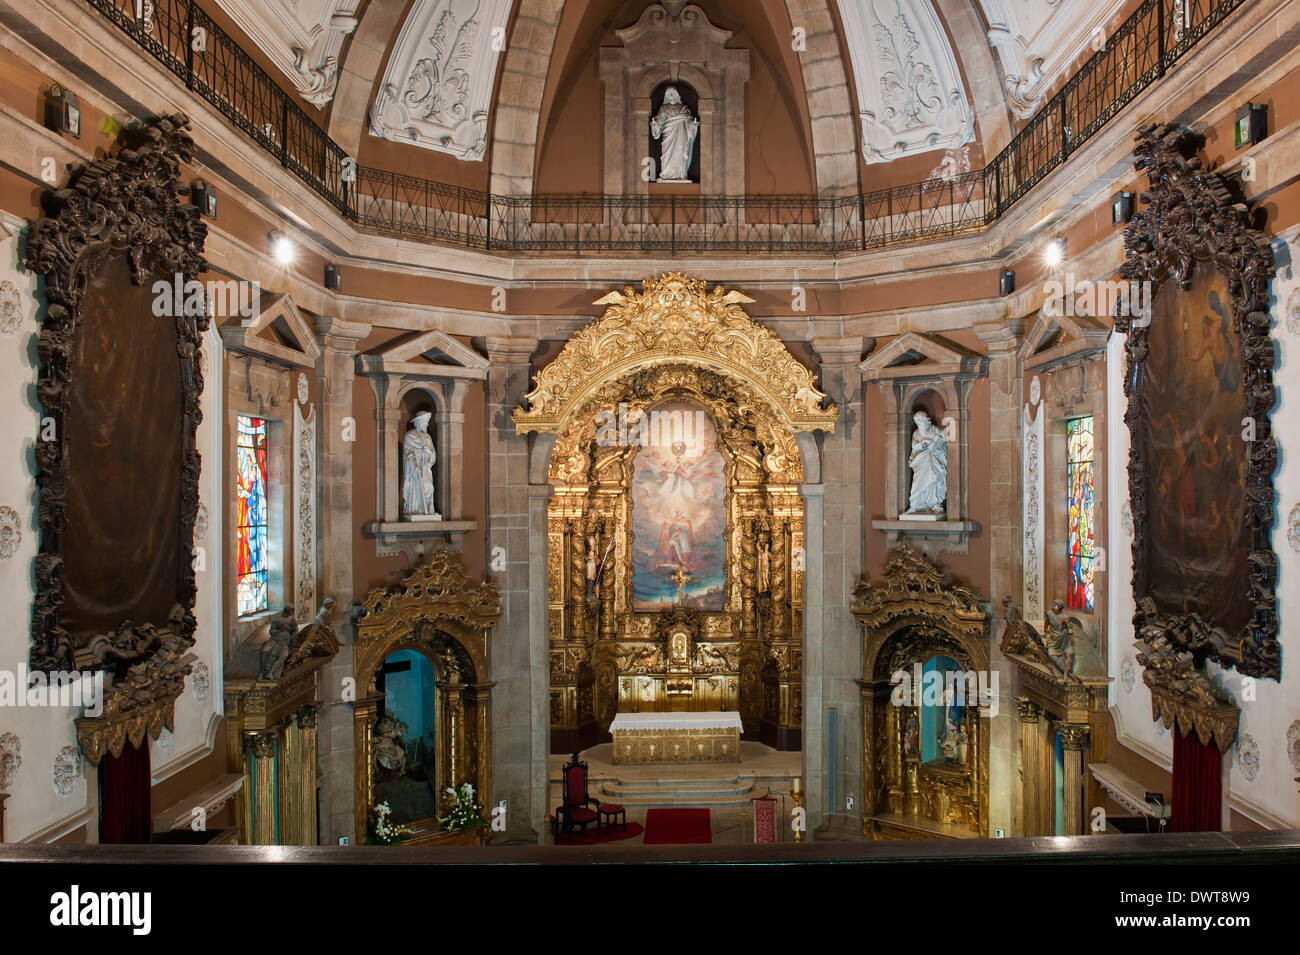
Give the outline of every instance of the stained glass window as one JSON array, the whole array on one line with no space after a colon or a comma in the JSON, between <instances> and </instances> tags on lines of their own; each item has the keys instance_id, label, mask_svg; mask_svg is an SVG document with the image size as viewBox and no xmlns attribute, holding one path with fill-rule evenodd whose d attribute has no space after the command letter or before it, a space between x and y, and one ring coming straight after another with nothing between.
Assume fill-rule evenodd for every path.
<instances>
[{"instance_id":1,"label":"stained glass window","mask_svg":"<svg viewBox=\"0 0 1300 955\"><path fill-rule=\"evenodd\" d=\"M1067 423L1067 492L1068 508L1067 531L1067 562L1068 570L1067 607L1091 613L1094 608L1094 447L1093 416L1070 419Z\"/></svg>"},{"instance_id":2,"label":"stained glass window","mask_svg":"<svg viewBox=\"0 0 1300 955\"><path fill-rule=\"evenodd\" d=\"M268 609L267 576L267 427L265 419L240 415L238 419L236 448L237 536L237 613L242 616Z\"/></svg>"}]
</instances>

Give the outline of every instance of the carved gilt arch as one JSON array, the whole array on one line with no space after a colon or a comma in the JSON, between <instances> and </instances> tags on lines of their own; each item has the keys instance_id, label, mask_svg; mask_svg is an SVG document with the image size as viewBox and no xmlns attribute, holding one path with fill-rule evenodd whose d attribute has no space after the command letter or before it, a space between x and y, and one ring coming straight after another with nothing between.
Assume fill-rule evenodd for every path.
<instances>
[{"instance_id":1,"label":"carved gilt arch","mask_svg":"<svg viewBox=\"0 0 1300 955\"><path fill-rule=\"evenodd\" d=\"M892 676L899 668L911 675L911 667L939 653L952 657L966 672L990 673L989 616L979 607L979 599L970 588L944 582L944 574L923 556L905 546L890 553L886 572L878 585L864 575L857 584L851 610L862 632L861 708L864 811L864 833L869 833L869 817L883 813L916 813L917 779L900 761L896 743L901 727L900 707L892 704ZM989 724L977 717L971 792L954 791L956 803L967 804L968 823L978 835L988 835Z\"/></svg>"},{"instance_id":2,"label":"carved gilt arch","mask_svg":"<svg viewBox=\"0 0 1300 955\"><path fill-rule=\"evenodd\" d=\"M502 613L499 594L491 582L471 582L465 575L461 555L446 549L434 550L416 570L395 587L371 589L364 601L352 655L359 693L354 708L354 817L358 835L366 831L367 815L374 804L374 760L372 732L381 699L376 678L383 661L394 652L409 649L424 655L433 667L438 693L436 780L440 812L444 787L473 783L480 807L487 806L490 795L491 734L490 727L489 635Z\"/></svg>"}]
</instances>

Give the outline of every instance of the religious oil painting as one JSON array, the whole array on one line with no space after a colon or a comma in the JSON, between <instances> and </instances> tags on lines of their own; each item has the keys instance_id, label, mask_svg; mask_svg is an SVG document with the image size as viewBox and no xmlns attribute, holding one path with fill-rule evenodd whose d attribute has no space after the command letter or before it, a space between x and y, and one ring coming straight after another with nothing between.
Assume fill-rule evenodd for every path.
<instances>
[{"instance_id":1,"label":"religious oil painting","mask_svg":"<svg viewBox=\"0 0 1300 955\"><path fill-rule=\"evenodd\" d=\"M632 524L635 537L632 549L633 610L656 611L675 606L680 591L682 603L706 612L723 610L726 513L724 460L718 449L716 431L707 414L691 403L670 403L654 408L648 443L636 454L632 482Z\"/></svg>"},{"instance_id":2,"label":"religious oil painting","mask_svg":"<svg viewBox=\"0 0 1300 955\"><path fill-rule=\"evenodd\" d=\"M1219 271L1201 263L1187 293L1167 282L1155 299L1149 335L1149 354L1140 371L1140 394L1146 410L1148 514L1143 557L1149 594L1163 613L1199 614L1207 623L1237 635L1249 620L1249 531L1243 516L1246 482L1247 436L1243 434L1240 359L1226 280Z\"/></svg>"}]
</instances>

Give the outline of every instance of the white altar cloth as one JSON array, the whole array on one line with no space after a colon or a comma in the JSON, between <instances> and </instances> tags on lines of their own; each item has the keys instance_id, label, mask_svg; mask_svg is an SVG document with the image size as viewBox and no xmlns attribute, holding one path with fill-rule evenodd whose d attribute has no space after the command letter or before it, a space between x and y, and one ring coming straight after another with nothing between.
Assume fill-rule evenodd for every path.
<instances>
[{"instance_id":1,"label":"white altar cloth","mask_svg":"<svg viewBox=\"0 0 1300 955\"><path fill-rule=\"evenodd\" d=\"M743 733L742 721L738 712L730 711L716 712L617 713L609 729L611 733L623 730L643 730L736 729L738 733Z\"/></svg>"}]
</instances>

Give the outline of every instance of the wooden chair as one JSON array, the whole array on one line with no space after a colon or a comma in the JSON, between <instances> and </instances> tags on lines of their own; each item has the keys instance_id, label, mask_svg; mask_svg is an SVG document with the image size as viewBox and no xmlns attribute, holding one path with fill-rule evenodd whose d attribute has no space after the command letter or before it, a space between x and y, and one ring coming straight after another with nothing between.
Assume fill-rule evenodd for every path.
<instances>
[{"instance_id":1,"label":"wooden chair","mask_svg":"<svg viewBox=\"0 0 1300 955\"><path fill-rule=\"evenodd\" d=\"M599 825L599 815L600 801L587 793L588 764L579 760L578 753L574 752L572 761L562 768L562 802L555 813L555 826L567 834L576 826L581 826L580 831L585 831L586 825L595 822Z\"/></svg>"}]
</instances>

